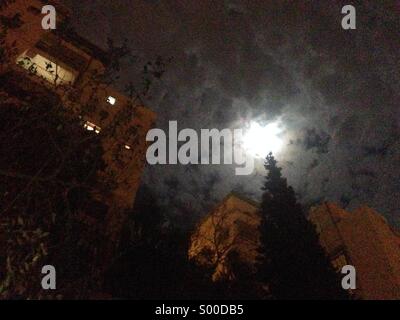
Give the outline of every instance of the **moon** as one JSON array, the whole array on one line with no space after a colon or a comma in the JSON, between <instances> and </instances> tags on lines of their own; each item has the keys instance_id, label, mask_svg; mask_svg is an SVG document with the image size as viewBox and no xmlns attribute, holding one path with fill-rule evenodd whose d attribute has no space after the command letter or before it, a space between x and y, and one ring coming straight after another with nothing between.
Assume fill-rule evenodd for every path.
<instances>
[{"instance_id":1,"label":"moon","mask_svg":"<svg viewBox=\"0 0 400 320\"><path fill-rule=\"evenodd\" d=\"M279 136L282 130L277 122L273 122L265 125L261 125L261 124L255 121L251 121L249 127L245 131L243 139L243 147L245 151L251 155L256 158L263 158L267 156L270 151L274 154L278 153L282 149L283 143L283 139Z\"/></svg>"}]
</instances>

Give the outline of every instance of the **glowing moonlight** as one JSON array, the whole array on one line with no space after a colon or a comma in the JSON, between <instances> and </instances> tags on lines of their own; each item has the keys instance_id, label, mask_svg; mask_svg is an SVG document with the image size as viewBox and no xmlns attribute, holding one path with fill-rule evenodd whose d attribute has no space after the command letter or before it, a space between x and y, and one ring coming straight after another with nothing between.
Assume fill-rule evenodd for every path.
<instances>
[{"instance_id":1,"label":"glowing moonlight","mask_svg":"<svg viewBox=\"0 0 400 320\"><path fill-rule=\"evenodd\" d=\"M269 152L276 153L280 151L283 145L283 142L279 135L282 131L279 127L277 123L270 123L262 127L258 122L251 122L249 127L246 132L243 138L243 146L246 151L250 154L255 157L265 157Z\"/></svg>"}]
</instances>

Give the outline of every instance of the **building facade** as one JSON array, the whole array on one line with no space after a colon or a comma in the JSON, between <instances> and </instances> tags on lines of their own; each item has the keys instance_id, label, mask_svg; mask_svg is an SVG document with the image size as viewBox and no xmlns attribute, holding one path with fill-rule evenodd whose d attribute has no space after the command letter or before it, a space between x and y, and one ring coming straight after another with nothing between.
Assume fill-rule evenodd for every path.
<instances>
[{"instance_id":1,"label":"building facade","mask_svg":"<svg viewBox=\"0 0 400 320\"><path fill-rule=\"evenodd\" d=\"M3 82L10 81L8 85L14 92L35 91L56 95L61 101L63 106L81 119L83 129L99 135L104 151L103 159L107 167L99 175L111 179L113 186L109 197L98 199L107 205L108 209L105 219L107 237L113 242L117 241L120 229L128 211L132 208L145 164L145 155L147 146L145 137L149 129L153 128L156 118L155 113L137 101L129 98L111 86L107 78L107 68L110 62L109 54L63 26L72 12L58 1L24 0L14 0L2 9L1 14L3 22L2 28L7 27L5 40L8 62L1 65L1 71ZM48 4L54 5L57 13L57 30L43 30L42 25L42 7Z\"/></svg>"},{"instance_id":2,"label":"building facade","mask_svg":"<svg viewBox=\"0 0 400 320\"><path fill-rule=\"evenodd\" d=\"M213 210L200 222L191 239L191 243L189 251L189 257L204 267L212 269L213 274L212 277L214 281L223 279L230 280L234 280L237 276L234 264L238 262L252 274L255 270L254 266L258 255L259 237L258 227L261 221L259 213L259 209L256 203L237 194L231 193Z\"/></svg>"},{"instance_id":3,"label":"building facade","mask_svg":"<svg viewBox=\"0 0 400 320\"><path fill-rule=\"evenodd\" d=\"M368 207L361 207L351 212L347 211L332 203L324 203L309 209L309 220L314 224L319 235L320 242L335 269L340 272L344 265L351 265L355 267L356 273L356 289L351 291L354 298L368 300L372 299L383 300L400 299L400 234L391 228L382 216ZM237 257L254 272L260 242L259 225L261 218L258 212L258 205L252 201L235 194L230 194L210 213L200 222L193 234L188 256L202 266L206 266L214 270L213 280L228 279L235 279L235 273L229 260L231 251L237 253Z\"/></svg>"},{"instance_id":4,"label":"building facade","mask_svg":"<svg viewBox=\"0 0 400 320\"><path fill-rule=\"evenodd\" d=\"M400 299L400 235L388 225L384 217L368 207L361 207L351 212L347 211L332 203L324 203L311 209L309 218L315 225L320 237L320 241L335 268L339 271L345 265L354 265L356 272L356 289L352 291L358 299L377 299L381 300L394 299Z\"/></svg>"}]
</instances>

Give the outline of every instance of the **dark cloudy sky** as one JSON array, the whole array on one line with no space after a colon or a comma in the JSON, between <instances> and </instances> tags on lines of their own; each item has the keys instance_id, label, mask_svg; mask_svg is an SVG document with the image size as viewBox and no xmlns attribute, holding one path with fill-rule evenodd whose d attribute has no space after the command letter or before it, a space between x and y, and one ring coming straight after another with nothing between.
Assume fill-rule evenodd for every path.
<instances>
[{"instance_id":1,"label":"dark cloudy sky","mask_svg":"<svg viewBox=\"0 0 400 320\"><path fill-rule=\"evenodd\" d=\"M325 200L336 201L353 208L365 203L384 214L391 223L400 225L400 110L399 106L400 78L400 1L342 1L326 0L292 1L178 0L174 1L154 0L64 0L74 11L73 20L79 33L103 47L108 36L118 42L127 37L132 49L144 59L152 59L157 55L174 57L161 83L155 85L148 106L158 113L158 127L165 128L169 120L178 120L178 128L238 128L243 121L252 119L261 122L279 120L283 126L282 138L286 144L277 157L290 184L294 187L303 203ZM259 197L263 171L251 176L236 177L232 166L193 166L172 165L147 167L143 181L152 187L163 205L169 207L179 219L189 222L194 221L231 190L235 189L255 198ZM346 31L341 28L341 7L347 4L353 4L357 10L357 30ZM126 79L135 77L134 71L128 67L124 72Z\"/></svg>"}]
</instances>

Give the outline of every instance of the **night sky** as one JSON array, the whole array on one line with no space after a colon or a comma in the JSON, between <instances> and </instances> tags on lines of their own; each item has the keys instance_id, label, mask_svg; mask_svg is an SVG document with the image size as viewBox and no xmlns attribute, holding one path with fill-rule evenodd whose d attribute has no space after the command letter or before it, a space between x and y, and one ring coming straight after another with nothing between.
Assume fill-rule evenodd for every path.
<instances>
[{"instance_id":1,"label":"night sky","mask_svg":"<svg viewBox=\"0 0 400 320\"><path fill-rule=\"evenodd\" d=\"M126 37L132 49L145 62L159 55L174 58L161 82L154 83L147 105L158 113L158 128L167 128L170 120L178 120L178 129L189 128L240 128L253 121L263 124L274 122L280 124L283 147L276 155L290 184L294 187L302 203L306 205L323 200L336 201L351 209L363 204L373 207L385 216L391 224L400 226L400 110L399 106L400 78L399 40L400 36L400 1L233 1L217 1L195 0L188 1L126 0L64 0L74 11L72 19L78 33L104 48L108 37L119 43ZM235 176L234 167L227 165L159 165L147 167L142 181L152 188L160 201L160 205L165 206L176 221L189 226L233 189L258 200L264 172L260 169L252 176ZM357 30L342 30L341 25L341 8L349 3L357 8ZM137 72L129 67L124 70L123 80L134 79Z\"/></svg>"}]
</instances>

